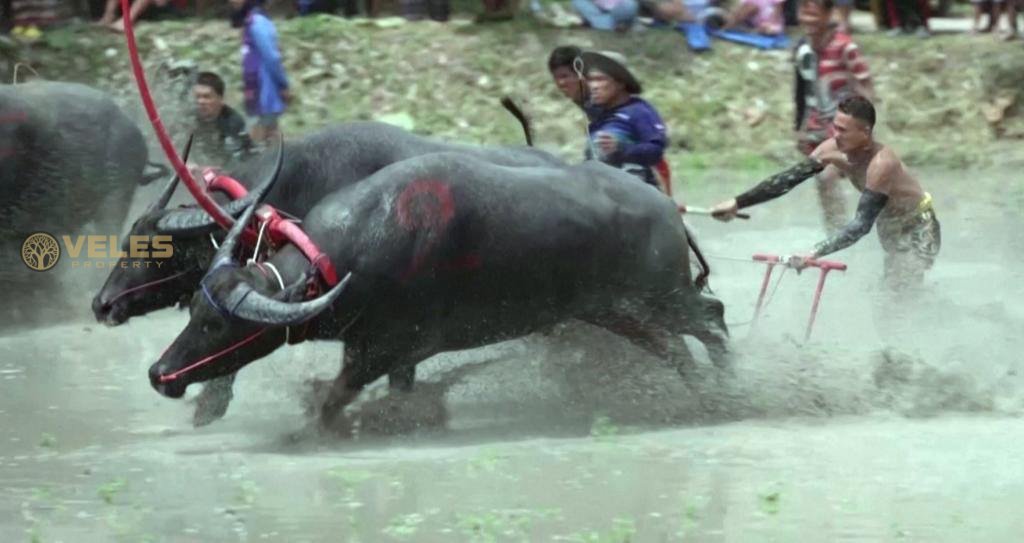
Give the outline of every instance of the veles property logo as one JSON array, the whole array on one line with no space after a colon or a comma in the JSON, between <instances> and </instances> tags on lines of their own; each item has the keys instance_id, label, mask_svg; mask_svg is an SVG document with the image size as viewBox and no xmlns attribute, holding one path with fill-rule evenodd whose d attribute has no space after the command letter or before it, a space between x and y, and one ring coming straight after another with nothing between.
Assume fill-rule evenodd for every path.
<instances>
[{"instance_id":1,"label":"veles property logo","mask_svg":"<svg viewBox=\"0 0 1024 543\"><path fill-rule=\"evenodd\" d=\"M173 247L170 235L145 236L129 235L125 251L117 236L94 235L62 236L60 240L45 232L37 232L28 236L23 243L21 253L22 259L26 266L33 270L42 272L52 269L58 262L64 253L71 259L71 268L93 268L108 269L116 267L128 268L159 267L163 265L163 260L173 257ZM132 261L118 262L123 257L129 257Z\"/></svg>"}]
</instances>

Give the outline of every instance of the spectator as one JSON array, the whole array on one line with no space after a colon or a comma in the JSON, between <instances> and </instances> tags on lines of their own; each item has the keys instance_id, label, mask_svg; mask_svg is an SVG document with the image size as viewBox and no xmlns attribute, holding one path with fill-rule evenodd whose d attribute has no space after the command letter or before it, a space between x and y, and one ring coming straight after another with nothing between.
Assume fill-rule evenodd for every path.
<instances>
[{"instance_id":1,"label":"spectator","mask_svg":"<svg viewBox=\"0 0 1024 543\"><path fill-rule=\"evenodd\" d=\"M477 22L490 22L505 21L513 19L518 8L518 0L483 0L484 8L484 12L478 15Z\"/></svg>"},{"instance_id":2,"label":"spectator","mask_svg":"<svg viewBox=\"0 0 1024 543\"><path fill-rule=\"evenodd\" d=\"M973 23L971 33L974 34L991 32L995 28L997 21L995 10L995 6L993 2L989 0L971 0L973 11ZM988 14L988 24L983 30L980 25L981 16L986 13Z\"/></svg>"},{"instance_id":3,"label":"spectator","mask_svg":"<svg viewBox=\"0 0 1024 543\"><path fill-rule=\"evenodd\" d=\"M145 14L159 18L168 15L174 16L179 14L178 10L182 7L182 2L171 0L133 0L128 16L133 23ZM120 6L120 0L107 0L102 17L96 23L118 32L124 32L124 25L123 18L117 16Z\"/></svg>"},{"instance_id":4,"label":"spectator","mask_svg":"<svg viewBox=\"0 0 1024 543\"><path fill-rule=\"evenodd\" d=\"M278 119L292 98L287 77L283 67L281 54L278 47L276 28L260 7L262 0L229 0L233 11L231 25L242 28L242 74L246 113L255 119L251 134L254 141L260 144L277 135Z\"/></svg>"},{"instance_id":5,"label":"spectator","mask_svg":"<svg viewBox=\"0 0 1024 543\"><path fill-rule=\"evenodd\" d=\"M704 14L712 9L713 3L707 0L651 0L643 3L657 19L663 21L673 24L685 22L695 22L703 18Z\"/></svg>"},{"instance_id":6,"label":"spectator","mask_svg":"<svg viewBox=\"0 0 1024 543\"><path fill-rule=\"evenodd\" d=\"M29 42L37 40L42 34L41 29L63 22L68 15L61 0L13 0L4 3L4 16L10 15L12 26L11 31L14 37Z\"/></svg>"},{"instance_id":7,"label":"spectator","mask_svg":"<svg viewBox=\"0 0 1024 543\"><path fill-rule=\"evenodd\" d=\"M886 0L886 13L890 27L889 36L895 36L912 33L919 37L925 38L930 36L927 24L927 0Z\"/></svg>"},{"instance_id":8,"label":"spectator","mask_svg":"<svg viewBox=\"0 0 1024 543\"><path fill-rule=\"evenodd\" d=\"M551 53L548 59L548 68L556 86L560 92L577 106L586 114L588 122L600 114L601 110L589 102L586 84L577 72L576 59L581 55L582 51L578 46L561 46L555 48Z\"/></svg>"},{"instance_id":9,"label":"spectator","mask_svg":"<svg viewBox=\"0 0 1024 543\"><path fill-rule=\"evenodd\" d=\"M615 52L588 52L580 54L590 100L600 111L588 126L590 156L635 175L645 182L662 190L661 183L656 170L663 160L668 141L665 126L658 113L652 105L637 96L642 93L642 86L626 66L625 59Z\"/></svg>"},{"instance_id":10,"label":"spectator","mask_svg":"<svg viewBox=\"0 0 1024 543\"><path fill-rule=\"evenodd\" d=\"M196 110L196 123L194 148L198 153L200 160L225 167L230 162L243 160L252 150L252 142L247 133L244 118L232 108L224 103L225 82L217 75L210 72L200 72L192 89Z\"/></svg>"},{"instance_id":11,"label":"spectator","mask_svg":"<svg viewBox=\"0 0 1024 543\"><path fill-rule=\"evenodd\" d=\"M621 32L629 30L635 23L639 8L636 0L572 0L572 4L590 27L600 30L615 30Z\"/></svg>"},{"instance_id":12,"label":"spectator","mask_svg":"<svg viewBox=\"0 0 1024 543\"><path fill-rule=\"evenodd\" d=\"M835 0L835 5L839 16L838 31L848 34L852 34L851 16L854 5L854 0Z\"/></svg>"},{"instance_id":13,"label":"spectator","mask_svg":"<svg viewBox=\"0 0 1024 543\"><path fill-rule=\"evenodd\" d=\"M1001 13L1006 13L1009 27L1009 32L1001 35L1001 39L1008 41L1017 39L1019 35L1016 8L1017 0L993 0L992 8L991 23L990 27L994 29L998 27L998 23Z\"/></svg>"},{"instance_id":14,"label":"spectator","mask_svg":"<svg viewBox=\"0 0 1024 543\"><path fill-rule=\"evenodd\" d=\"M834 135L832 123L839 103L849 96L857 95L874 100L874 91L869 70L856 45L849 36L831 24L833 0L802 0L799 8L798 19L806 34L798 43L793 56L795 75L795 125L798 149L807 156L821 143ZM817 187L827 229L829 233L845 223L845 205L833 169L818 177Z\"/></svg>"},{"instance_id":15,"label":"spectator","mask_svg":"<svg viewBox=\"0 0 1024 543\"><path fill-rule=\"evenodd\" d=\"M740 28L767 35L777 35L784 32L783 0L743 0L728 16L724 28Z\"/></svg>"}]
</instances>

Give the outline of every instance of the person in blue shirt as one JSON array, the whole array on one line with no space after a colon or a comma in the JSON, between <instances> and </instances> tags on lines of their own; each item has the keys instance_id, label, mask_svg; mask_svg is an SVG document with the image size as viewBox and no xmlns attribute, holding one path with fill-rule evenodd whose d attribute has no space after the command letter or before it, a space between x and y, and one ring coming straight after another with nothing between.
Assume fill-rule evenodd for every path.
<instances>
[{"instance_id":1,"label":"person in blue shirt","mask_svg":"<svg viewBox=\"0 0 1024 543\"><path fill-rule=\"evenodd\" d=\"M668 142L666 127L659 114L651 104L637 96L642 93L642 86L626 66L624 58L617 53L587 51L580 54L587 86L589 100L600 112L591 119L588 127L589 141L589 156L635 175L645 182L666 192L657 170L668 172L663 159Z\"/></svg>"},{"instance_id":2,"label":"person in blue shirt","mask_svg":"<svg viewBox=\"0 0 1024 543\"><path fill-rule=\"evenodd\" d=\"M252 139L259 144L277 135L278 119L285 109L292 97L289 91L289 83L283 67L281 54L277 42L276 28L261 8L262 0L229 0L233 9L232 20L233 26L242 28L242 76L246 111L249 116L257 119L252 129Z\"/></svg>"}]
</instances>

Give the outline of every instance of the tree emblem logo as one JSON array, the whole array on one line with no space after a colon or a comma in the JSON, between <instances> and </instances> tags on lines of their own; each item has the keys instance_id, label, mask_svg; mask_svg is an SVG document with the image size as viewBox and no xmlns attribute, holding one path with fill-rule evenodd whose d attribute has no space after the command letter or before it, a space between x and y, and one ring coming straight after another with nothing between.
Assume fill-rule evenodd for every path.
<instances>
[{"instance_id":1,"label":"tree emblem logo","mask_svg":"<svg viewBox=\"0 0 1024 543\"><path fill-rule=\"evenodd\" d=\"M27 237L22 246L21 254L23 262L31 269L37 271L45 271L54 267L57 263L61 255L60 247L57 240L50 234L43 232L37 232Z\"/></svg>"}]
</instances>

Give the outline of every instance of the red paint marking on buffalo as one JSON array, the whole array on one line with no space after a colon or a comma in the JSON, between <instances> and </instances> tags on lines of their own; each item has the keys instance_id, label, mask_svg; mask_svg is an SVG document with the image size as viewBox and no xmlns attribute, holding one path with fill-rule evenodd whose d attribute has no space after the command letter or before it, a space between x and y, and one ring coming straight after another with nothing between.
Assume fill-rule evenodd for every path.
<instances>
[{"instance_id":1,"label":"red paint marking on buffalo","mask_svg":"<svg viewBox=\"0 0 1024 543\"><path fill-rule=\"evenodd\" d=\"M426 229L436 231L441 229L454 217L455 207L450 188L446 183L434 180L416 180L409 184L398 197L397 208L397 216L399 224L404 228L408 230Z\"/></svg>"}]
</instances>

